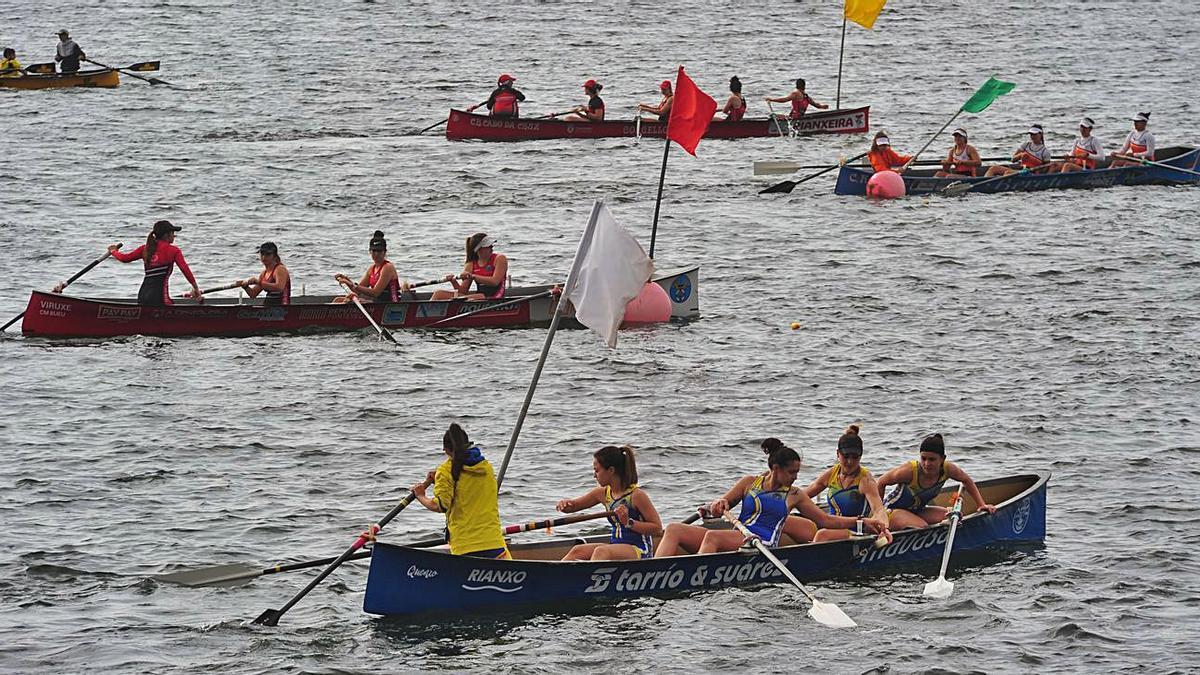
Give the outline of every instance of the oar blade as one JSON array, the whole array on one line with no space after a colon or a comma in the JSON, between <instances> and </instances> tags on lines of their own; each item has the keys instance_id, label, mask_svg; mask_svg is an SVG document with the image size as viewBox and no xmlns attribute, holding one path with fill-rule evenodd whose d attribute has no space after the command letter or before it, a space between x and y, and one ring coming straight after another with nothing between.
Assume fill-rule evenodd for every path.
<instances>
[{"instance_id":1,"label":"oar blade","mask_svg":"<svg viewBox=\"0 0 1200 675\"><path fill-rule=\"evenodd\" d=\"M272 609L267 609L255 619L251 622L254 624L270 626L277 626L282 613L280 610Z\"/></svg>"},{"instance_id":2,"label":"oar blade","mask_svg":"<svg viewBox=\"0 0 1200 675\"><path fill-rule=\"evenodd\" d=\"M154 576L153 579L160 582L192 587L236 585L262 575L262 568L252 566L245 564L228 564L200 569L177 572Z\"/></svg>"},{"instance_id":3,"label":"oar blade","mask_svg":"<svg viewBox=\"0 0 1200 675\"><path fill-rule=\"evenodd\" d=\"M775 185L774 185L760 191L759 194L790 193L798 183L798 181L784 181Z\"/></svg>"},{"instance_id":4,"label":"oar blade","mask_svg":"<svg viewBox=\"0 0 1200 675\"><path fill-rule=\"evenodd\" d=\"M817 600L814 600L811 608L809 609L808 614L812 619L824 625L835 628L856 628L858 624L840 609L837 605Z\"/></svg>"},{"instance_id":5,"label":"oar blade","mask_svg":"<svg viewBox=\"0 0 1200 675\"><path fill-rule=\"evenodd\" d=\"M942 188L941 193L948 196L960 196L968 192L972 187L971 183L961 181L957 181Z\"/></svg>"},{"instance_id":6,"label":"oar blade","mask_svg":"<svg viewBox=\"0 0 1200 675\"><path fill-rule=\"evenodd\" d=\"M147 72L158 71L160 68L160 61L152 61L150 62L141 62L133 64L127 67L126 70L141 72Z\"/></svg>"},{"instance_id":7,"label":"oar blade","mask_svg":"<svg viewBox=\"0 0 1200 675\"><path fill-rule=\"evenodd\" d=\"M926 584L922 595L935 599L944 599L950 597L953 591L954 585L943 577L939 578Z\"/></svg>"},{"instance_id":8,"label":"oar blade","mask_svg":"<svg viewBox=\"0 0 1200 675\"><path fill-rule=\"evenodd\" d=\"M800 169L803 166L793 161L755 161L753 164L753 175L764 175L785 174L792 173Z\"/></svg>"}]
</instances>

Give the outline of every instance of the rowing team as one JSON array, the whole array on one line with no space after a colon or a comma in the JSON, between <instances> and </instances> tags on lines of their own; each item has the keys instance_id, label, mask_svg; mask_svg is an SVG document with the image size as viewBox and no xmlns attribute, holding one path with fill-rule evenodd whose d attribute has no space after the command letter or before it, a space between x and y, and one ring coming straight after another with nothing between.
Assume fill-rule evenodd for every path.
<instances>
[{"instance_id":1,"label":"rowing team","mask_svg":"<svg viewBox=\"0 0 1200 675\"><path fill-rule=\"evenodd\" d=\"M128 252L121 252L119 244L109 245L108 252L120 262L142 261L145 275L138 294L138 305L173 305L167 281L176 265L191 285L191 292L184 295L202 301L203 295L180 249L174 244L176 235L182 228L165 219L155 223L144 245ZM454 290L439 290L432 293L431 300L467 299L474 300L499 298L505 295L508 266L507 256L494 252L494 239L485 233L477 233L466 239L466 260L462 273L448 275L432 283L451 283ZM376 230L370 240L369 251L372 263L357 283L342 273L334 274L335 279L350 291L349 295L337 298L334 302L349 302L353 297L365 302L399 302L403 293L407 299L413 297L410 282L400 280L394 264L387 259L387 243L383 232ZM291 304L292 275L282 261L276 243L266 241L257 250L263 268L262 272L225 288L242 287L252 299L264 295L264 305ZM61 285L54 292L61 292Z\"/></svg>"},{"instance_id":2,"label":"rowing team","mask_svg":"<svg viewBox=\"0 0 1200 675\"><path fill-rule=\"evenodd\" d=\"M526 100L525 94L514 87L516 78L506 73L499 76L496 87L487 100L467 108L468 113L485 106L492 117L519 118L520 103ZM582 84L588 99L587 103L573 108L569 111L543 116L548 118L563 116L563 121L586 122L597 122L605 120L605 103L599 95L604 86L592 78ZM781 97L763 99L768 103L791 103L790 119L800 119L810 106L820 109L829 108L827 104L819 103L806 93L804 79L797 78L794 90ZM715 121L740 121L747 111L747 102L742 93L742 82L738 76L733 76L729 82L729 96ZM673 84L667 79L659 84L660 99L658 103L638 103L637 112L653 115L648 121L667 121L674 101Z\"/></svg>"},{"instance_id":3,"label":"rowing team","mask_svg":"<svg viewBox=\"0 0 1200 675\"><path fill-rule=\"evenodd\" d=\"M718 517L739 503L739 521L770 548L786 543L785 537L796 543L830 541L871 532L890 543L892 530L925 527L945 521L949 510L932 504L947 480L957 480L982 511L995 512L995 506L986 503L973 480L962 468L946 459L944 439L939 433L928 436L919 445L919 459L908 461L876 478L861 462L863 447L859 426L851 425L837 442L837 461L803 489L795 485L802 463L801 455L773 437L760 444L767 457L767 472L742 477L722 496L707 506L705 515ZM627 446L605 446L593 454L592 469L598 486L578 497L559 501L556 509L567 514L602 504L610 513L611 532L607 543L575 545L563 559L569 561L634 559L737 550L746 540L737 530L714 530L684 523L664 524L646 491L639 486L634 448ZM416 499L430 511L445 513L450 550L452 554L505 559L510 558L500 525L497 483L491 465L458 424L451 424L443 438L443 450L449 458L412 489ZM829 506L823 511L812 499L824 491ZM379 527L371 526L363 535L370 539ZM885 489L898 486L884 503ZM653 537L661 537L657 548L653 548Z\"/></svg>"},{"instance_id":4,"label":"rowing team","mask_svg":"<svg viewBox=\"0 0 1200 675\"><path fill-rule=\"evenodd\" d=\"M80 61L88 58L78 44L71 39L68 31L64 29L55 34L60 38L56 48L55 60L59 65L59 69L62 74L74 73L80 69ZM0 62L0 77L20 77L26 73L17 57L16 51L10 47L5 47Z\"/></svg>"},{"instance_id":5,"label":"rowing team","mask_svg":"<svg viewBox=\"0 0 1200 675\"><path fill-rule=\"evenodd\" d=\"M1134 128L1128 134L1120 150L1105 156L1102 142L1092 133L1095 123L1090 117L1083 117L1079 123L1079 133L1069 154L1056 163L1045 143L1043 125L1034 123L1028 130L1030 139L1022 144L1012 155L1013 163L991 166L983 176L1001 176L1019 172L1036 172L1049 173L1088 170L1104 167L1137 166L1144 160L1154 161L1155 137L1147 128L1151 113L1136 113L1132 119ZM942 161L942 170L935 173L935 177L944 178L977 177L983 169L979 152L969 143L967 131L961 127L953 130L954 144ZM875 136L868 158L875 172L888 170L903 172L913 157L897 153L891 146L886 132L879 131Z\"/></svg>"}]
</instances>

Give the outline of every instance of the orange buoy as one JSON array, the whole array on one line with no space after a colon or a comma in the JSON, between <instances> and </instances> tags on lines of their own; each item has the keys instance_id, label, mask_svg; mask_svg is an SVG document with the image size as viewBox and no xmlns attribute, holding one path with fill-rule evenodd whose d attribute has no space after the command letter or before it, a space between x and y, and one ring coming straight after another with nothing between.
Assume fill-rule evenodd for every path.
<instances>
[{"instance_id":1,"label":"orange buoy","mask_svg":"<svg viewBox=\"0 0 1200 675\"><path fill-rule=\"evenodd\" d=\"M652 282L646 282L638 296L627 304L622 323L629 324L641 324L665 322L670 320L672 312L672 302L666 291L659 284Z\"/></svg>"},{"instance_id":2,"label":"orange buoy","mask_svg":"<svg viewBox=\"0 0 1200 675\"><path fill-rule=\"evenodd\" d=\"M876 199L894 199L906 196L906 189L902 177L894 171L886 170L872 175L867 184L866 192L868 197Z\"/></svg>"}]
</instances>

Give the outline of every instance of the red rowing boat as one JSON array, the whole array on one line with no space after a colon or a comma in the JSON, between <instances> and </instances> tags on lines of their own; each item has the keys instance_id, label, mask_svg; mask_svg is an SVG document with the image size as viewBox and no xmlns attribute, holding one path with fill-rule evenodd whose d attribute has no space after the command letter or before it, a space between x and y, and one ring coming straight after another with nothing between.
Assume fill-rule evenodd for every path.
<instances>
[{"instance_id":1,"label":"red rowing boat","mask_svg":"<svg viewBox=\"0 0 1200 675\"><path fill-rule=\"evenodd\" d=\"M446 138L452 140L516 141L576 138L610 138L635 137L638 133L636 120L591 122L571 122L557 119L499 118L451 109L446 129ZM713 121L704 138L719 139L731 139L765 137L794 134L866 133L869 129L869 106L857 108L826 111L808 114L790 122L785 118L744 119L736 122ZM639 135L646 137L661 138L665 136L667 124L663 122L648 122L642 121Z\"/></svg>"},{"instance_id":2,"label":"red rowing boat","mask_svg":"<svg viewBox=\"0 0 1200 675\"><path fill-rule=\"evenodd\" d=\"M133 300L81 298L34 290L31 295L22 324L22 333L28 336L93 338L135 335L175 336L240 336L285 333L358 330L370 327L365 317L353 303L333 304L333 296L298 296L288 305L265 306L261 300L208 299L202 304L183 299L170 306L140 306ZM392 303L363 304L375 320L388 329L528 327L549 324L557 300L552 295L498 307L521 297L545 293L551 286L511 288L506 298L480 301L429 301L429 293L417 294L416 299ZM699 267L657 276L653 280L665 289L672 302L672 318L689 319L699 316L698 285ZM441 319L478 311L469 317L435 326ZM580 326L572 318L562 324ZM479 312L495 305L495 310Z\"/></svg>"}]
</instances>

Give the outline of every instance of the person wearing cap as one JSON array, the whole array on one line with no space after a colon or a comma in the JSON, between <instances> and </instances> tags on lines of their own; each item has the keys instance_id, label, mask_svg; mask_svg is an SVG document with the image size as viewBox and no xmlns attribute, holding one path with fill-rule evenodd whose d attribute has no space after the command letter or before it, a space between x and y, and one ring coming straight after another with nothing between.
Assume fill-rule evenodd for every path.
<instances>
[{"instance_id":1,"label":"person wearing cap","mask_svg":"<svg viewBox=\"0 0 1200 675\"><path fill-rule=\"evenodd\" d=\"M776 98L766 97L764 100L770 103L791 103L791 112L788 119L797 120L803 117L810 105L819 109L826 109L830 106L817 102L808 95L805 90L806 84L804 79L798 78L795 82L795 89L785 96Z\"/></svg>"},{"instance_id":2,"label":"person wearing cap","mask_svg":"<svg viewBox=\"0 0 1200 675\"><path fill-rule=\"evenodd\" d=\"M202 301L202 294L192 273L180 249L174 245L175 233L182 229L166 220L159 220L154 225L144 244L131 251L125 252L120 251L117 244L110 245L108 249L112 257L123 263L141 260L144 265L144 278L138 294L138 304L157 306L173 304L169 291L169 278L176 264L192 287L191 298Z\"/></svg>"},{"instance_id":3,"label":"person wearing cap","mask_svg":"<svg viewBox=\"0 0 1200 675\"><path fill-rule=\"evenodd\" d=\"M942 169L933 175L938 178L953 178L976 177L982 163L981 158L976 148L968 143L968 135L966 130L960 127L953 131L954 144L949 150L946 158L942 160Z\"/></svg>"},{"instance_id":4,"label":"person wearing cap","mask_svg":"<svg viewBox=\"0 0 1200 675\"><path fill-rule=\"evenodd\" d=\"M19 77L23 75L22 66L16 57L16 51L12 48L4 48L3 53L3 58L0 58L0 78L6 78Z\"/></svg>"},{"instance_id":5,"label":"person wearing cap","mask_svg":"<svg viewBox=\"0 0 1200 675\"><path fill-rule=\"evenodd\" d=\"M525 95L514 87L515 77L507 73L499 76L497 86L485 102L467 108L467 112L472 112L480 106L486 106L489 111L489 116L519 118L519 103L525 101Z\"/></svg>"},{"instance_id":6,"label":"person wearing cap","mask_svg":"<svg viewBox=\"0 0 1200 675\"><path fill-rule=\"evenodd\" d=\"M1051 164L1052 156L1044 141L1044 132L1041 124L1033 124L1028 131L1030 139L1022 144L1013 155L1014 164L991 166L985 175L989 177L1008 175L1019 172L1042 171L1050 169L1057 170L1055 166Z\"/></svg>"},{"instance_id":7,"label":"person wearing cap","mask_svg":"<svg viewBox=\"0 0 1200 675\"><path fill-rule=\"evenodd\" d=\"M828 510L831 515L857 519L854 530L842 528L827 528L817 531L813 541L824 541L847 538L863 532L865 522L873 532L887 535L889 526L887 516L873 475L861 462L863 447L859 426L851 424L837 442L837 462L814 480L804 491L812 499L823 491L827 492Z\"/></svg>"},{"instance_id":8,"label":"person wearing cap","mask_svg":"<svg viewBox=\"0 0 1200 675\"><path fill-rule=\"evenodd\" d=\"M56 33L60 40L56 50L55 61L59 63L59 69L61 73L73 73L78 71L80 67L80 61L86 59L86 56L81 48L71 39L67 30L63 29Z\"/></svg>"},{"instance_id":9,"label":"person wearing cap","mask_svg":"<svg viewBox=\"0 0 1200 675\"><path fill-rule=\"evenodd\" d=\"M1079 124L1079 134L1075 141L1072 149L1068 156L1060 165L1060 172L1070 172L1096 169L1105 159L1102 142L1091 133L1095 122L1089 117L1083 117Z\"/></svg>"},{"instance_id":10,"label":"person wearing cap","mask_svg":"<svg viewBox=\"0 0 1200 675\"><path fill-rule=\"evenodd\" d=\"M979 509L994 514L996 507L986 502L973 480L962 468L946 459L944 439L939 432L923 438L919 450L919 459L908 461L882 475L877 482L878 493L881 498L890 485L900 486L886 503L889 510L891 529L921 528L945 521L949 509L931 504L939 495L946 480L957 480Z\"/></svg>"},{"instance_id":11,"label":"person wearing cap","mask_svg":"<svg viewBox=\"0 0 1200 675\"><path fill-rule=\"evenodd\" d=\"M508 262L506 256L493 252L494 238L484 233L476 233L466 239L466 260L463 272L459 275L448 275L443 279L454 286L455 291L439 290L432 293L431 300L447 300L457 298L469 300L504 298L508 269ZM475 285L475 291L471 292L472 281Z\"/></svg>"},{"instance_id":12,"label":"person wearing cap","mask_svg":"<svg viewBox=\"0 0 1200 675\"><path fill-rule=\"evenodd\" d=\"M1140 160L1154 160L1155 150L1155 139L1153 134L1147 130L1150 112L1139 113L1132 118L1134 130L1129 133L1121 149L1111 155L1113 159L1110 166L1114 167L1125 166L1137 166L1141 164Z\"/></svg>"},{"instance_id":13,"label":"person wearing cap","mask_svg":"<svg viewBox=\"0 0 1200 675\"><path fill-rule=\"evenodd\" d=\"M720 112L725 118L716 117L715 120L730 121L739 121L743 119L748 106L746 101L742 93L742 84L738 76L732 76L729 82L730 95Z\"/></svg>"},{"instance_id":14,"label":"person wearing cap","mask_svg":"<svg viewBox=\"0 0 1200 675\"><path fill-rule=\"evenodd\" d=\"M671 82L669 80L665 80L660 83L660 91L662 98L658 105L654 105L643 103L638 103L638 113L645 112L655 115L657 119L647 120L651 121L668 122L673 101L673 94Z\"/></svg>"},{"instance_id":15,"label":"person wearing cap","mask_svg":"<svg viewBox=\"0 0 1200 675\"><path fill-rule=\"evenodd\" d=\"M277 245L273 242L265 242L258 249L259 257L264 269L259 275L250 277L244 281L243 286L250 298L256 298L260 293L264 293L263 305L290 305L291 288L289 271L282 263L278 251Z\"/></svg>"},{"instance_id":16,"label":"person wearing cap","mask_svg":"<svg viewBox=\"0 0 1200 675\"><path fill-rule=\"evenodd\" d=\"M911 160L911 156L899 154L891 147L889 138L884 131L879 131L874 136L871 149L868 153L868 159L875 172L880 172L889 170L902 173L906 164Z\"/></svg>"},{"instance_id":17,"label":"person wearing cap","mask_svg":"<svg viewBox=\"0 0 1200 675\"><path fill-rule=\"evenodd\" d=\"M603 121L605 116L605 108L604 101L600 98L599 93L604 86L593 79L589 79L583 84L583 88L590 98L586 106L576 106L568 116L564 117L564 121Z\"/></svg>"},{"instance_id":18,"label":"person wearing cap","mask_svg":"<svg viewBox=\"0 0 1200 675\"><path fill-rule=\"evenodd\" d=\"M358 283L352 282L350 278L340 273L334 275L335 280L350 287L352 293L361 300L367 302L398 302L400 298L400 285L396 268L387 258L387 243L382 230L375 230L369 244L369 251L373 264L368 268ZM350 296L343 296L333 299L336 304L350 301Z\"/></svg>"}]
</instances>

